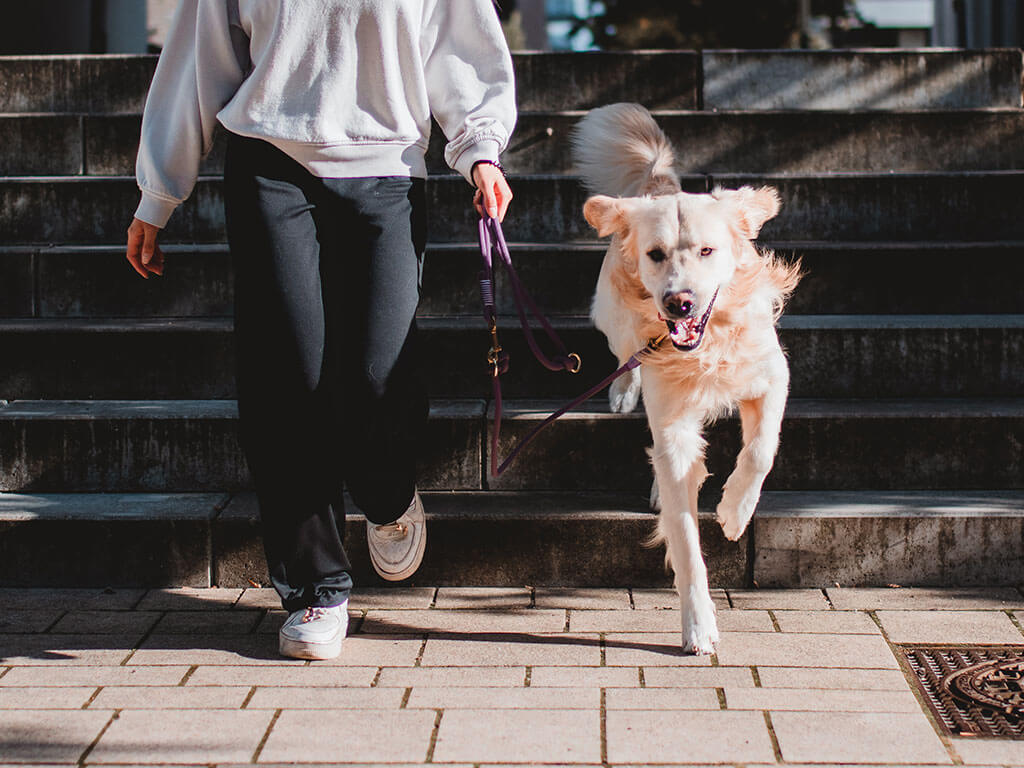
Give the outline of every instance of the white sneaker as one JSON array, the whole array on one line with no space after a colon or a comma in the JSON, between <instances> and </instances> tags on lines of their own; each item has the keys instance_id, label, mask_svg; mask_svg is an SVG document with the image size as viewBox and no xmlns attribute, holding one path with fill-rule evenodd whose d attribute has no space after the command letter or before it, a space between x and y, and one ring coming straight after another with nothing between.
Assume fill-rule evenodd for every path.
<instances>
[{"instance_id":1,"label":"white sneaker","mask_svg":"<svg viewBox=\"0 0 1024 768\"><path fill-rule=\"evenodd\" d=\"M416 492L406 512L395 522L383 525L377 525L368 520L367 525L368 546L372 564L376 572L385 580L396 581L406 579L416 571L421 563L424 555L426 539L425 514L419 494Z\"/></svg>"},{"instance_id":2,"label":"white sneaker","mask_svg":"<svg viewBox=\"0 0 1024 768\"><path fill-rule=\"evenodd\" d=\"M343 639L347 633L348 619L347 609L348 605L347 600L339 606L325 607L312 607L292 612L279 631L279 652L285 656L302 659L329 659L337 657L340 653Z\"/></svg>"}]
</instances>

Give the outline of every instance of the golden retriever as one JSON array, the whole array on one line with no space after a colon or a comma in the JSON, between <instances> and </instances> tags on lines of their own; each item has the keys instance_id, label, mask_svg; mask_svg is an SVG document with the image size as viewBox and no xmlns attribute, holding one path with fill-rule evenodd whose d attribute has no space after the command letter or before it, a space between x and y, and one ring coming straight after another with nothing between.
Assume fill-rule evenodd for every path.
<instances>
[{"instance_id":1,"label":"golden retriever","mask_svg":"<svg viewBox=\"0 0 1024 768\"><path fill-rule=\"evenodd\" d=\"M699 541L697 511L698 490L705 478L703 427L738 406L744 442L717 509L717 518L727 538L737 540L748 525L775 457L789 384L788 366L775 327L785 301L799 280L799 265L785 264L752 244L764 223L779 213L779 196L773 187L716 189L708 195L681 192L671 145L645 108L636 104L614 104L590 111L575 128L572 139L575 165L592 195L585 203L583 215L600 236L614 235L601 267L591 317L621 364L654 337L670 335L641 367L615 381L608 394L613 412L633 411L642 392L653 441L654 484L650 503L660 511L655 542L664 541L681 605L683 650L700 654L712 653L719 636Z\"/></svg>"}]
</instances>

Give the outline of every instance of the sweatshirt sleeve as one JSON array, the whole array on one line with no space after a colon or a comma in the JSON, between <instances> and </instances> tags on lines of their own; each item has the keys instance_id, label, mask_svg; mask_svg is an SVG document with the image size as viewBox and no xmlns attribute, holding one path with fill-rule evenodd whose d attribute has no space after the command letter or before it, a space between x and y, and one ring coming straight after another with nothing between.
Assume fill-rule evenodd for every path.
<instances>
[{"instance_id":1,"label":"sweatshirt sleeve","mask_svg":"<svg viewBox=\"0 0 1024 768\"><path fill-rule=\"evenodd\" d=\"M182 0L177 9L146 100L135 175L143 197L134 216L158 227L164 227L174 210L191 194L197 179L201 160L211 147L217 114L235 93L245 76L232 41L239 31L231 29L226 0Z\"/></svg>"},{"instance_id":2,"label":"sweatshirt sleeve","mask_svg":"<svg viewBox=\"0 0 1024 768\"><path fill-rule=\"evenodd\" d=\"M446 163L473 184L470 171L477 160L496 160L506 146L516 121L514 76L511 57L492 0L427 0L430 11L425 20L423 51L427 90L431 110L448 140L445 150Z\"/></svg>"}]
</instances>

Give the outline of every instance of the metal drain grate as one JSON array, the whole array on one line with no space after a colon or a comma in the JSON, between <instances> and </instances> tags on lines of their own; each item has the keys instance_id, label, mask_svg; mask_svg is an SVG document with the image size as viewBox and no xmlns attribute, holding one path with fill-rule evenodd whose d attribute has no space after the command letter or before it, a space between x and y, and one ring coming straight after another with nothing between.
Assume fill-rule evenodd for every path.
<instances>
[{"instance_id":1,"label":"metal drain grate","mask_svg":"<svg viewBox=\"0 0 1024 768\"><path fill-rule=\"evenodd\" d=\"M966 735L1024 739L1024 646L902 646L902 650L933 713L950 735Z\"/></svg>"}]
</instances>

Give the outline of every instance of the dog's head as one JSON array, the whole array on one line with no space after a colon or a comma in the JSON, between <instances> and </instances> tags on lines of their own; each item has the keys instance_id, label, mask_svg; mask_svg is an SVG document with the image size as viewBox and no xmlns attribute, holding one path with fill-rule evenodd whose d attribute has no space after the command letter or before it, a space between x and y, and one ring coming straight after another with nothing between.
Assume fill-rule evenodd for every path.
<instances>
[{"instance_id":1,"label":"dog's head","mask_svg":"<svg viewBox=\"0 0 1024 768\"><path fill-rule=\"evenodd\" d=\"M671 340L678 349L691 350L699 346L717 294L732 278L738 265L754 251L748 243L756 238L763 224L778 213L780 204L776 189L743 187L737 190L716 189L712 194L681 193L656 197L615 198L600 195L589 198L584 205L584 217L602 236L618 235L626 270L634 271L651 301L651 310L667 323Z\"/></svg>"}]
</instances>

